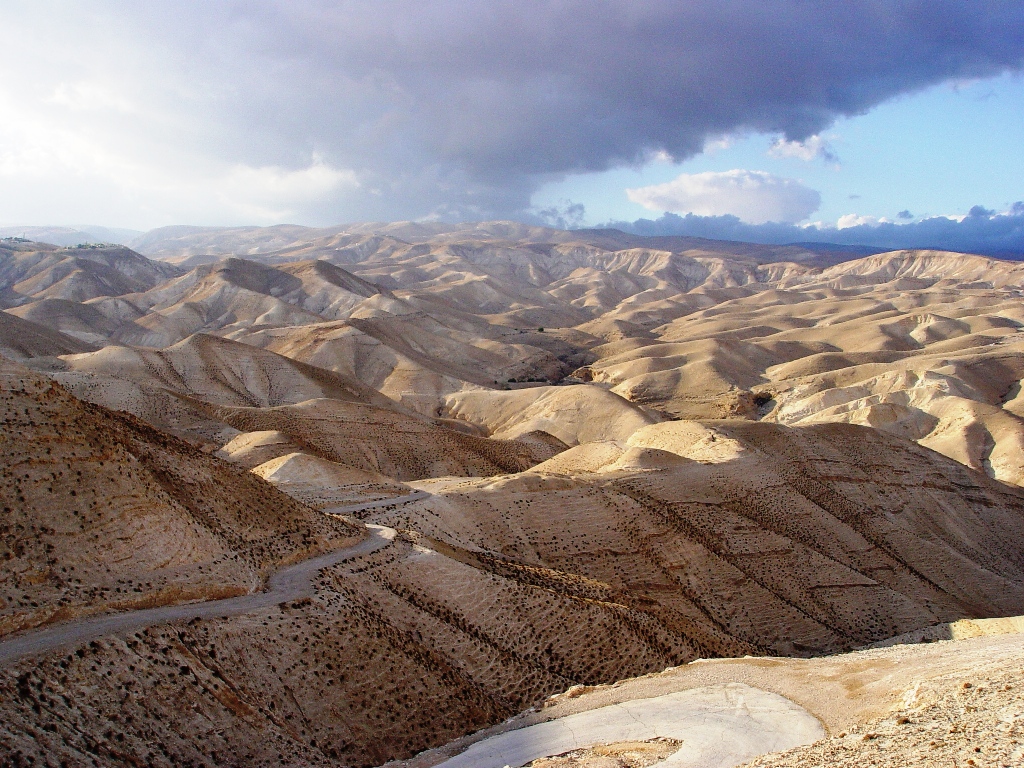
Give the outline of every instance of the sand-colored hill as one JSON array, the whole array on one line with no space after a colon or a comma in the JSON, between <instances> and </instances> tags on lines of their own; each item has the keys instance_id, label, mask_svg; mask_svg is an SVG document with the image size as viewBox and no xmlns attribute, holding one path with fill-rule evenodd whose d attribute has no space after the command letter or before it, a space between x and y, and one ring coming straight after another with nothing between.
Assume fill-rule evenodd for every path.
<instances>
[{"instance_id":1,"label":"sand-colored hill","mask_svg":"<svg viewBox=\"0 0 1024 768\"><path fill-rule=\"evenodd\" d=\"M346 506L355 518L393 528L376 547L319 573L310 596L237 615L159 625L0 665L0 757L72 765L381 765L496 723L575 685L599 686L713 656L820 656L900 636L928 637L957 620L1024 614L1024 494L1010 483L1024 482L1024 340L1020 266L969 255L912 251L870 255L670 238L644 239L609 231L561 232L505 222L464 225L402 222L311 230L300 227L167 230L148 234L137 247L192 268L188 272L123 249L58 249L16 242L0 254L1 338L33 371L4 362L5 423L1 438L7 554L0 558L4 631L85 613L252 591L277 565L353 540L355 528L318 510ZM153 428L184 436L197 450Z\"/></svg>"},{"instance_id":2,"label":"sand-colored hill","mask_svg":"<svg viewBox=\"0 0 1024 768\"><path fill-rule=\"evenodd\" d=\"M149 260L123 246L96 246L61 248L39 243L14 243L3 240L0 244L0 305L7 307L16 306L35 299L63 299L80 302L100 296L115 296L147 290L179 273L178 269L169 264Z\"/></svg>"},{"instance_id":3,"label":"sand-colored hill","mask_svg":"<svg viewBox=\"0 0 1024 768\"><path fill-rule=\"evenodd\" d=\"M126 323L119 318L112 318L91 303L48 298L35 301L7 310L8 313L60 332L90 344L103 346L111 340Z\"/></svg>"},{"instance_id":4,"label":"sand-colored hill","mask_svg":"<svg viewBox=\"0 0 1024 768\"><path fill-rule=\"evenodd\" d=\"M835 652L956 617L1014 615L1024 609L1024 553L1015 538L1024 526L1024 495L933 452L871 429L834 423L798 429L740 421L662 423L644 427L621 443L588 444L571 449L521 475L453 483L415 483L436 496L369 519L418 531L454 546L488 551L521 564L572 573L601 583L613 599L638 607L712 655L723 654L729 641L783 656Z\"/></svg>"},{"instance_id":5,"label":"sand-colored hill","mask_svg":"<svg viewBox=\"0 0 1024 768\"><path fill-rule=\"evenodd\" d=\"M381 764L499 721L551 693L579 683L593 686L671 665L679 668L654 681L712 669L706 665L677 666L698 656L754 654L782 626L786 636L844 647L904 626L985 610L985 603L1012 598L1008 580L997 588L978 585L1021 569L1015 541L994 534L1020 522L1020 495L938 455L875 431L838 424L795 430L771 425L673 422L645 427L632 438L632 449L657 444L680 459L675 465L606 471L600 483L534 471L511 477L462 481L463 488L372 516L428 532L403 534L394 545L321 577L312 603L281 605L254 616L161 629L99 642L80 657L72 653L4 670L2 745L27 755L54 754L75 763L91 750L121 763L125 754L152 762L213 764L228 754L243 764L274 762ZM784 691L808 706L837 697L811 694L817 680L803 665L787 678L800 683ZM740 660L752 669L745 681L768 687L793 661ZM864 712L886 713L891 695L831 708L852 728ZM864 679L841 660L813 660L842 691L846 677ZM219 726L201 742L194 737L197 713ZM981 580L964 575L972 561L990 573ZM628 692L629 684L597 689L602 696ZM934 675L958 670L933 662ZM102 734L92 742L81 742L81 732ZM566 703L585 701L576 688ZM889 652L878 651L882 673ZM759 637L760 645L730 635ZM673 501L657 500L671 488ZM982 592L965 594L969 582Z\"/></svg>"},{"instance_id":6,"label":"sand-colored hill","mask_svg":"<svg viewBox=\"0 0 1024 768\"><path fill-rule=\"evenodd\" d=\"M96 352L30 361L31 366L56 380L79 398L116 410L129 412L153 425L198 444L212 443L218 448L238 433L213 415L212 405L273 406L323 397L372 403L385 407L395 406L387 397L356 380L253 347L218 337L198 333L169 348L158 350L112 345Z\"/></svg>"},{"instance_id":7,"label":"sand-colored hill","mask_svg":"<svg viewBox=\"0 0 1024 768\"><path fill-rule=\"evenodd\" d=\"M383 406L391 405L389 400L359 381L307 365L295 360L230 340L204 334L196 334L170 347L160 350L141 349L124 346L111 346L94 353L62 357L62 364L53 368L65 379L72 380L72 374L80 376L100 376L153 387L160 387L218 405L270 407L324 397L377 403Z\"/></svg>"},{"instance_id":8,"label":"sand-colored hill","mask_svg":"<svg viewBox=\"0 0 1024 768\"><path fill-rule=\"evenodd\" d=\"M301 446L284 433L276 430L255 430L257 431L239 432L218 451L217 455L233 463L252 469L266 463L301 452Z\"/></svg>"},{"instance_id":9,"label":"sand-colored hill","mask_svg":"<svg viewBox=\"0 0 1024 768\"><path fill-rule=\"evenodd\" d=\"M25 317L98 344L112 343L163 348L172 346L197 333L213 333L279 352L299 360L360 379L376 389L425 412L433 410L444 395L469 386L494 386L509 379L530 378L557 379L573 368L545 349L501 338L510 336L507 328L492 328L485 311L505 312L522 297L504 295L489 307L482 307L480 296L471 290L462 303L482 315L468 314L447 294L402 299L325 261L286 263L273 267L247 260L233 258L200 267L148 290L124 295L115 302L109 299L77 304L40 299L20 310ZM457 290L448 270L441 270L446 290ZM558 303L541 291L533 291L551 305ZM568 358L576 354L575 348L560 350Z\"/></svg>"},{"instance_id":10,"label":"sand-colored hill","mask_svg":"<svg viewBox=\"0 0 1024 768\"><path fill-rule=\"evenodd\" d=\"M782 261L828 264L877 253L877 249L843 246L807 244L775 246L678 236L652 237L632 235L614 229L600 229L567 231L509 221L450 224L435 222L371 222L319 229L289 225L266 227L197 227L175 226L154 229L128 244L151 258L169 259L202 254L228 254L251 255L282 254L292 261L295 253L320 255L329 252L357 255L400 246L432 244L495 242L515 242L542 246L561 245L615 251L637 248L652 248L698 255L726 255L759 263Z\"/></svg>"},{"instance_id":11,"label":"sand-colored hill","mask_svg":"<svg viewBox=\"0 0 1024 768\"><path fill-rule=\"evenodd\" d=\"M0 390L4 409L0 493L3 498L3 554L0 564L3 601L0 611L0 634L93 612L244 593L259 588L263 576L281 563L354 540L354 528L322 517L250 474L208 456L135 420L79 401L51 381L12 362L0 358Z\"/></svg>"},{"instance_id":12,"label":"sand-colored hill","mask_svg":"<svg viewBox=\"0 0 1024 768\"><path fill-rule=\"evenodd\" d=\"M682 418L767 418L793 424L836 420L873 425L916 440L1009 482L1020 482L1019 447L1024 440L1013 404L1018 377L999 396L977 390L978 371L1004 382L1009 371L997 347L1013 341L1024 320L1019 304L1023 268L997 259L933 251L900 251L853 258L822 268L813 252L675 239L643 240L607 232L566 233L498 222L478 225L379 224L315 230L292 227L167 231L148 238L154 253L189 258L221 253L247 256L204 264L179 277L156 280L166 266L121 249L60 249L12 244L8 260L23 288L18 315L90 343L170 347L198 332L217 334L340 374L426 415L436 415L451 397L501 387L511 380L556 382L571 372L651 409ZM127 283L77 294L54 288L83 261L146 286L129 294ZM973 381L954 381L955 397L924 383L935 370L964 369L968 357ZM887 375L893 364L907 376Z\"/></svg>"},{"instance_id":13,"label":"sand-colored hill","mask_svg":"<svg viewBox=\"0 0 1024 768\"><path fill-rule=\"evenodd\" d=\"M546 432L568 445L626 438L638 429L659 420L635 405L612 393L597 387L572 386L568 387L536 387L512 391L465 391L446 397L444 412L447 417L483 426L489 435L498 438L513 439L531 432Z\"/></svg>"},{"instance_id":14,"label":"sand-colored hill","mask_svg":"<svg viewBox=\"0 0 1024 768\"><path fill-rule=\"evenodd\" d=\"M30 321L22 319L10 313L0 311L0 354L10 359L21 360L38 357L46 357L90 352L96 348L86 342Z\"/></svg>"},{"instance_id":15,"label":"sand-colored hill","mask_svg":"<svg viewBox=\"0 0 1024 768\"><path fill-rule=\"evenodd\" d=\"M394 498L410 493L411 489L380 474L343 465L301 452L294 452L273 458L254 467L252 472L272 484L280 490L310 506L322 509L351 506L360 502ZM230 455L233 451L230 443L224 450ZM265 433L246 433L243 437Z\"/></svg>"},{"instance_id":16,"label":"sand-colored hill","mask_svg":"<svg viewBox=\"0 0 1024 768\"><path fill-rule=\"evenodd\" d=\"M289 272L250 261L232 258L221 262L197 267L181 277L129 298L145 315L135 322L141 329L132 334L122 330L118 337L120 341L149 346L167 346L198 331L217 331L227 335L234 330L263 326L287 326L311 324L342 316L362 300L377 293L374 287L328 264L294 265Z\"/></svg>"},{"instance_id":17,"label":"sand-colored hill","mask_svg":"<svg viewBox=\"0 0 1024 768\"><path fill-rule=\"evenodd\" d=\"M242 408L217 407L211 412L220 420L245 433L278 433L287 439L281 442L275 437L261 442L260 463L295 452L295 448L351 469L374 473L401 481L440 476L487 476L524 470L550 457L560 449L556 441L528 440L493 440L438 425L432 420L389 409L331 399L315 399L294 405L265 408L252 407ZM225 453L249 464L244 458L253 446L239 438L225 446Z\"/></svg>"},{"instance_id":18,"label":"sand-colored hill","mask_svg":"<svg viewBox=\"0 0 1024 768\"><path fill-rule=\"evenodd\" d=\"M828 268L811 281L815 283L826 283L838 289L885 284L900 281L905 287L932 286L936 285L987 288L1021 287L1024 282L1024 266L1009 264L1005 261L966 254L933 250L906 250L878 254Z\"/></svg>"},{"instance_id":19,"label":"sand-colored hill","mask_svg":"<svg viewBox=\"0 0 1024 768\"><path fill-rule=\"evenodd\" d=\"M469 388L496 387L511 379L558 380L571 366L561 364L549 351L535 347L495 341L451 328L440 327L423 315L388 314L371 318L351 318L344 322L249 333L243 337L248 344L261 346L282 355L364 382L388 397L414 410L431 414L441 406L446 395Z\"/></svg>"}]
</instances>

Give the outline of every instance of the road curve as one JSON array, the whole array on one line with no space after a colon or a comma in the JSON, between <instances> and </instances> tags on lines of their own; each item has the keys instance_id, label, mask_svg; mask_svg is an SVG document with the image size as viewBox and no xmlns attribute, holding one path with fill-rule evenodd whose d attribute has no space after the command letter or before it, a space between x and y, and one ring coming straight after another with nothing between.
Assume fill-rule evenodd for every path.
<instances>
[{"instance_id":1,"label":"road curve","mask_svg":"<svg viewBox=\"0 0 1024 768\"><path fill-rule=\"evenodd\" d=\"M312 596L312 579L320 570L376 551L390 544L396 534L396 530L384 526L368 525L370 536L358 544L311 558L281 569L269 577L267 591L218 600L195 603L171 605L92 617L34 630L0 642L0 664L10 663L26 656L81 643L114 633L135 631L159 624L195 618L204 619L235 616L263 609L280 603ZM411 502L429 496L425 492L417 491L404 496L325 510L329 514L343 514Z\"/></svg>"},{"instance_id":2,"label":"road curve","mask_svg":"<svg viewBox=\"0 0 1024 768\"><path fill-rule=\"evenodd\" d=\"M732 682L692 689L651 698L626 701L499 734L475 743L462 753L438 764L434 768L506 768L524 765L534 760L600 744L668 737L681 741L680 749L658 766L684 768L731 768L759 755L810 743L823 737L825 732L820 722L797 704L779 695L740 683Z\"/></svg>"}]
</instances>

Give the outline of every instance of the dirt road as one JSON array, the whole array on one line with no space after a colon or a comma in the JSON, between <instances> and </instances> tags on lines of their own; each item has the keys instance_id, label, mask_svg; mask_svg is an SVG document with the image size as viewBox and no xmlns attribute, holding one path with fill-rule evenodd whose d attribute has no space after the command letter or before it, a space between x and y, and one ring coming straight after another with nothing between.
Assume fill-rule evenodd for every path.
<instances>
[{"instance_id":1,"label":"dirt road","mask_svg":"<svg viewBox=\"0 0 1024 768\"><path fill-rule=\"evenodd\" d=\"M0 642L0 664L10 663L26 656L49 651L60 647L77 645L109 634L136 631L154 625L195 618L207 619L240 615L312 595L312 579L320 570L373 552L390 544L396 533L392 528L370 525L370 536L356 545L305 560L282 569L271 576L264 592L205 602L171 605L92 617L34 630ZM408 503L429 496L425 492L418 491L404 496L325 510L329 514L345 514L386 506Z\"/></svg>"}]
</instances>

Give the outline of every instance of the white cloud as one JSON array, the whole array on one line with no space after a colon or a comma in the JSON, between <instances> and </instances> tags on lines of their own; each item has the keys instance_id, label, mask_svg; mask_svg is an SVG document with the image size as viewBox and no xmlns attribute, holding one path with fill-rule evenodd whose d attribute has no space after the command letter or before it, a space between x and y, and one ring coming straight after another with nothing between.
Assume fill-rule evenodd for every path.
<instances>
[{"instance_id":1,"label":"white cloud","mask_svg":"<svg viewBox=\"0 0 1024 768\"><path fill-rule=\"evenodd\" d=\"M877 217L854 214L850 213L840 217L837 221L836 226L837 229L843 229L865 225L876 225L878 221Z\"/></svg>"},{"instance_id":2,"label":"white cloud","mask_svg":"<svg viewBox=\"0 0 1024 768\"><path fill-rule=\"evenodd\" d=\"M295 206L324 198L334 192L357 189L360 185L356 173L350 170L332 168L316 158L308 168L289 170L275 166L254 167L246 165L238 165L232 168L217 181L219 194L225 204L263 220L278 220L293 214Z\"/></svg>"},{"instance_id":3,"label":"white cloud","mask_svg":"<svg viewBox=\"0 0 1024 768\"><path fill-rule=\"evenodd\" d=\"M735 137L732 135L725 135L714 139L710 138L705 140L703 148L703 153L707 154L711 154L728 149L735 143Z\"/></svg>"},{"instance_id":4,"label":"white cloud","mask_svg":"<svg viewBox=\"0 0 1024 768\"><path fill-rule=\"evenodd\" d=\"M110 110L127 113L134 112L135 108L128 100L113 92L101 84L89 82L77 82L73 83L61 82L54 90L53 95L48 99L43 102L65 107L74 110Z\"/></svg>"},{"instance_id":5,"label":"white cloud","mask_svg":"<svg viewBox=\"0 0 1024 768\"><path fill-rule=\"evenodd\" d=\"M781 138L776 139L768 150L769 155L780 158L794 158L809 162L818 158L832 162L837 162L838 158L827 141L819 135L813 135L802 141L786 141Z\"/></svg>"},{"instance_id":6,"label":"white cloud","mask_svg":"<svg viewBox=\"0 0 1024 768\"><path fill-rule=\"evenodd\" d=\"M143 229L176 220L210 223L275 223L299 218L312 205L342 203L361 187L355 171L333 166L316 154L296 161L296 166L224 161L187 152L161 142L132 135L137 123L128 121L124 129L112 134L97 130L89 119L51 120L46 110L52 108L81 110L87 112L107 110L127 111L99 91L81 88L59 90L54 98L35 102L21 99L0 85L0 223L67 222L81 219L131 224Z\"/></svg>"},{"instance_id":7,"label":"white cloud","mask_svg":"<svg viewBox=\"0 0 1024 768\"><path fill-rule=\"evenodd\" d=\"M894 97L954 78L991 76L1024 67L1024 4L949 2L940 13L920 1L878 14L878 0L822 0L818 3L692 0L607 1L597 14L585 0L540 3L390 0L213 2L198 0L164 2L25 0L3 3L4 54L0 59L0 218L43 223L91 220L140 228L173 222L234 223L251 204L305 223L416 218L437 211L446 219L527 216L533 192L554 178L631 166L650 159L677 162L728 144L730 135L812 136L801 144L779 143L778 152L823 158L815 138L843 115L859 115ZM361 186L333 177L328 169L354 169ZM299 200L303 181L330 193ZM236 204L220 193L232 185L242 190ZM246 169L256 169L255 191L245 188ZM879 48L902 53L880 58Z\"/></svg>"},{"instance_id":8,"label":"white cloud","mask_svg":"<svg viewBox=\"0 0 1024 768\"><path fill-rule=\"evenodd\" d=\"M682 174L672 181L662 184L625 190L629 199L651 210L683 214L688 213L705 216L735 215L743 221L752 224L775 222L793 223L803 220L820 207L821 194L796 180L779 177L766 172L735 169L724 172L707 172L695 174Z\"/></svg>"},{"instance_id":9,"label":"white cloud","mask_svg":"<svg viewBox=\"0 0 1024 768\"><path fill-rule=\"evenodd\" d=\"M864 225L875 226L886 223L892 223L891 220L885 217L877 217L868 215L846 214L838 219L835 226L839 230Z\"/></svg>"}]
</instances>

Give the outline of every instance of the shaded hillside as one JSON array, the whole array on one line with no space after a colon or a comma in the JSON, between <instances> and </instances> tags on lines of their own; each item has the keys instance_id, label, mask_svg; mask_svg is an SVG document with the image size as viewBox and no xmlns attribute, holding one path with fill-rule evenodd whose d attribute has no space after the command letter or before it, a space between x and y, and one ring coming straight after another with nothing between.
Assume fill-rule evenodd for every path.
<instances>
[{"instance_id":1,"label":"shaded hillside","mask_svg":"<svg viewBox=\"0 0 1024 768\"><path fill-rule=\"evenodd\" d=\"M87 613L249 592L260 588L262 578L280 564L352 541L357 533L352 527L322 516L287 497L253 475L193 449L139 421L75 399L57 384L16 364L0 358L0 394L3 410L3 431L0 446L0 496L3 508L3 554L0 564L3 602L0 612L2 633Z\"/></svg>"},{"instance_id":2,"label":"shaded hillside","mask_svg":"<svg viewBox=\"0 0 1024 768\"><path fill-rule=\"evenodd\" d=\"M0 311L0 354L11 359L23 360L36 357L53 356L90 352L95 349L92 345L49 328L18 317L9 313Z\"/></svg>"},{"instance_id":3,"label":"shaded hillside","mask_svg":"<svg viewBox=\"0 0 1024 768\"><path fill-rule=\"evenodd\" d=\"M275 408L216 408L212 412L218 419L243 432L277 432L291 441L280 446L278 455L287 455L297 446L306 452L351 468L372 472L398 480L408 480L439 476L484 476L521 471L549 458L558 451L557 441L493 440L437 425L428 420L399 412L356 403L323 399ZM272 458L265 454L260 461Z\"/></svg>"},{"instance_id":4,"label":"shaded hillside","mask_svg":"<svg viewBox=\"0 0 1024 768\"><path fill-rule=\"evenodd\" d=\"M122 246L92 246L61 248L40 243L0 241L0 305L8 307L46 298L82 301L101 296L115 296L147 290L179 273L178 269L169 264L150 260Z\"/></svg>"},{"instance_id":5,"label":"shaded hillside","mask_svg":"<svg viewBox=\"0 0 1024 768\"><path fill-rule=\"evenodd\" d=\"M672 422L645 427L621 443L592 443L573 448L521 475L426 487L439 494L433 499L370 517L400 527L414 529L453 546L491 553L505 569L549 568L600 584L595 596L637 607L713 655L728 654L723 637L773 654L796 655L837 652L919 627L960 618L1024 613L1024 495L933 452L873 430L843 424L798 429L743 422Z\"/></svg>"},{"instance_id":6,"label":"shaded hillside","mask_svg":"<svg viewBox=\"0 0 1024 768\"><path fill-rule=\"evenodd\" d=\"M371 540L381 548L319 572L312 596L237 615L154 626L0 667L0 752L29 765L379 765L498 722L576 684L598 685L714 656L827 654L964 618L1024 614L1024 493L1002 482L1024 483L1023 274L1018 266L968 255L914 251L874 255L825 268L812 251L553 231L500 221L464 227L407 222L310 231L299 226L150 232L148 243L194 268L151 280L165 266L132 253L76 254L28 245L1 263L16 278L5 325L36 373L5 362L0 467L6 531L0 564L3 632L93 612L251 591L280 564L354 540L355 527L310 509L356 504L352 517L394 527ZM80 402L41 373L81 396L148 421ZM199 451L153 429L154 424L187 438Z\"/></svg>"}]
</instances>

